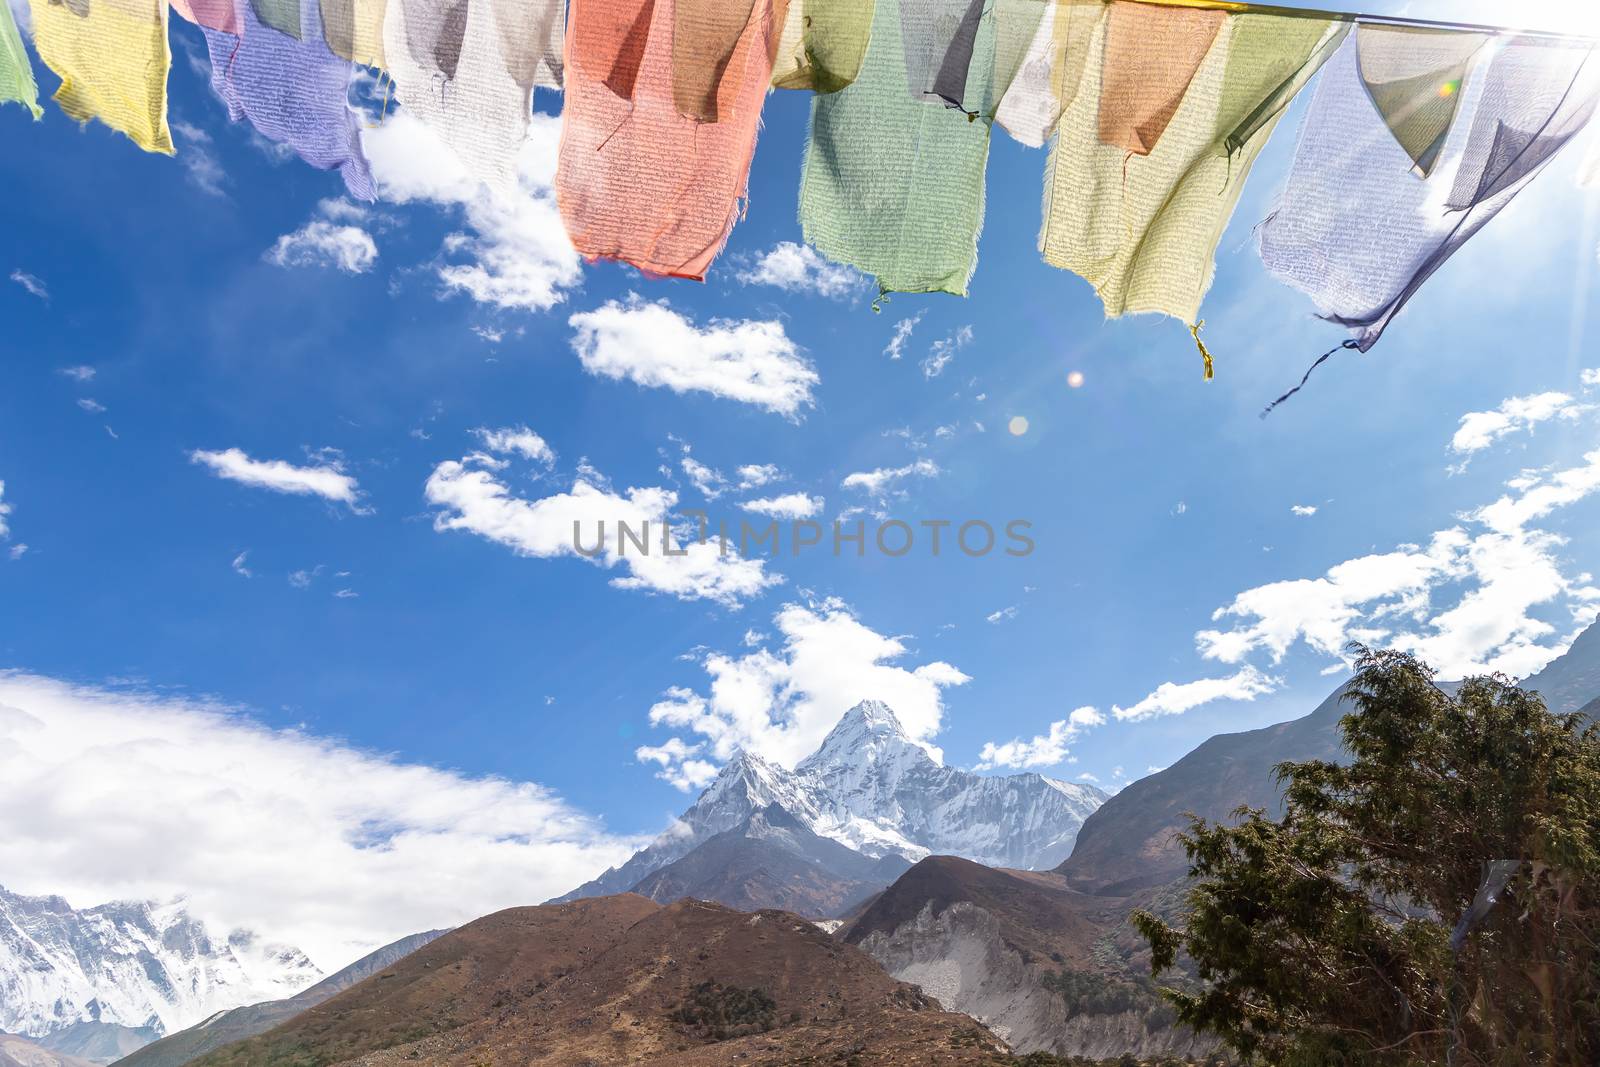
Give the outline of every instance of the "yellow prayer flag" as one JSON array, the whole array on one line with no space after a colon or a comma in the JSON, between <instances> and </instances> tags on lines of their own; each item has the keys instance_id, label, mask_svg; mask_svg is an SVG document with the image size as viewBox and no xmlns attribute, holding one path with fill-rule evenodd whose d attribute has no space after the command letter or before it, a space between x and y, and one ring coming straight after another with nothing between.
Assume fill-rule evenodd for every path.
<instances>
[{"instance_id":1,"label":"yellow prayer flag","mask_svg":"<svg viewBox=\"0 0 1600 1067\"><path fill-rule=\"evenodd\" d=\"M1164 86L1163 93L1178 95L1170 114L1161 100L1152 112L1156 119L1107 144L1102 97L1115 86L1125 86L1127 69L1149 69L1148 57L1129 59L1129 51L1156 47L1165 35L1150 33L1114 42L1107 37L1121 3L1096 28L1082 85L1063 115L1048 172L1040 249L1047 263L1078 273L1093 285L1109 316L1157 311L1193 324L1214 272L1214 254L1254 160L1289 102L1348 32L1347 22L1256 14L1228 15L1186 86ZM1179 9L1147 9L1167 12L1175 21L1193 13Z\"/></svg>"},{"instance_id":2,"label":"yellow prayer flag","mask_svg":"<svg viewBox=\"0 0 1600 1067\"><path fill-rule=\"evenodd\" d=\"M166 81L170 63L167 35L167 3L157 0L30 0L35 44L43 62L63 80L53 97L65 113L83 123L95 118L126 135L146 151L170 154L174 151L167 120Z\"/></svg>"}]
</instances>

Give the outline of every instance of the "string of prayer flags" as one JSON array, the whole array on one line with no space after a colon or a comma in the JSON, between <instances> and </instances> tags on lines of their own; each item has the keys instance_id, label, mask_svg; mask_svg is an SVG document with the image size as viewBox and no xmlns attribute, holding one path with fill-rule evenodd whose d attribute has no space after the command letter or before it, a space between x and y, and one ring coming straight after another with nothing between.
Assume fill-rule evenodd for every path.
<instances>
[{"instance_id":1,"label":"string of prayer flags","mask_svg":"<svg viewBox=\"0 0 1600 1067\"><path fill-rule=\"evenodd\" d=\"M166 0L30 0L34 44L43 63L63 79L53 98L66 114L83 124L94 118L129 137L144 151L172 154L174 150L167 119L167 76L170 66L166 19Z\"/></svg>"},{"instance_id":2,"label":"string of prayer flags","mask_svg":"<svg viewBox=\"0 0 1600 1067\"><path fill-rule=\"evenodd\" d=\"M387 70L384 42L385 27L389 0L321 0L320 4L325 42L334 54L358 64Z\"/></svg>"},{"instance_id":3,"label":"string of prayer flags","mask_svg":"<svg viewBox=\"0 0 1600 1067\"><path fill-rule=\"evenodd\" d=\"M1109 317L1142 312L1161 312L1196 326L1200 303L1213 278L1215 251L1253 163L1291 99L1337 47L1349 24L1326 19L1250 14L1224 15L1222 22L1194 17L1208 12L1116 2L1095 31L1083 84L1062 117L1049 166L1040 250L1048 263L1077 273L1093 285ZM1181 84L1173 71L1193 71ZM1171 66L1159 70L1164 55Z\"/></svg>"},{"instance_id":4,"label":"string of prayer flags","mask_svg":"<svg viewBox=\"0 0 1600 1067\"><path fill-rule=\"evenodd\" d=\"M1456 115L1470 63L1489 38L1484 34L1365 23L1357 27L1357 58L1361 79L1374 105L1396 140L1413 161L1417 173L1425 178L1432 170Z\"/></svg>"},{"instance_id":5,"label":"string of prayer flags","mask_svg":"<svg viewBox=\"0 0 1600 1067\"><path fill-rule=\"evenodd\" d=\"M0 3L0 103L15 102L27 108L37 121L43 112L37 100L37 88L24 47L9 6Z\"/></svg>"},{"instance_id":6,"label":"string of prayer flags","mask_svg":"<svg viewBox=\"0 0 1600 1067\"><path fill-rule=\"evenodd\" d=\"M754 0L738 39L711 90L716 100L715 122L683 114L679 108L678 53L673 41L678 0L572 0L566 52L566 94L556 188L562 218L578 252L592 259L619 259L653 275L701 279L726 242L745 198L763 101L771 79L775 44L786 14L786 0ZM690 82L708 85L697 72Z\"/></svg>"},{"instance_id":7,"label":"string of prayer flags","mask_svg":"<svg viewBox=\"0 0 1600 1067\"><path fill-rule=\"evenodd\" d=\"M875 0L790 0L777 51L772 80L773 88L807 90L825 94L837 92L854 82L858 75L870 41Z\"/></svg>"},{"instance_id":8,"label":"string of prayer flags","mask_svg":"<svg viewBox=\"0 0 1600 1067\"><path fill-rule=\"evenodd\" d=\"M376 199L372 176L360 146L357 116L347 102L350 63L332 53L324 41L317 4L311 0L300 10L301 32L298 38L279 33L261 22L250 0L235 0L241 31L239 37L204 28L212 67L212 88L227 105L231 121L247 119L265 139L291 147L307 164L323 169L338 169L351 196L364 200Z\"/></svg>"},{"instance_id":9,"label":"string of prayer flags","mask_svg":"<svg viewBox=\"0 0 1600 1067\"><path fill-rule=\"evenodd\" d=\"M1366 352L1428 277L1512 200L1589 119L1600 91L1600 60L1589 43L1549 37L1519 36L1502 41L1487 59L1487 69L1471 76L1482 83L1468 123L1453 121L1430 174L1417 174L1412 145L1402 144L1375 105L1363 79L1358 48L1344 48L1329 66L1316 90L1284 192L1275 211L1259 229L1261 257L1271 273L1310 296L1321 317L1352 329L1351 344Z\"/></svg>"},{"instance_id":10,"label":"string of prayer flags","mask_svg":"<svg viewBox=\"0 0 1600 1067\"><path fill-rule=\"evenodd\" d=\"M389 0L384 30L385 50L399 103L439 134L473 177L505 192L517 188L517 157L528 134L534 86L558 87L561 70L561 40L564 33L565 0Z\"/></svg>"},{"instance_id":11,"label":"string of prayer flags","mask_svg":"<svg viewBox=\"0 0 1600 1067\"><path fill-rule=\"evenodd\" d=\"M869 49L857 80L845 90L813 99L809 143L801 181L799 216L805 240L826 256L876 277L882 292L947 292L964 296L976 264L978 235L982 225L985 177L990 139L990 122L913 96L908 91L907 61L901 33L902 0L877 0ZM986 94L994 51L980 38L993 30L990 18L982 23L967 84Z\"/></svg>"},{"instance_id":12,"label":"string of prayer flags","mask_svg":"<svg viewBox=\"0 0 1600 1067\"><path fill-rule=\"evenodd\" d=\"M1030 147L1041 147L1055 133L1061 114L1073 101L1081 83L1096 25L1105 16L1108 5L1102 0L1051 0L1050 9L1043 17L1012 81L1006 88L995 112L995 119L1015 140Z\"/></svg>"}]
</instances>

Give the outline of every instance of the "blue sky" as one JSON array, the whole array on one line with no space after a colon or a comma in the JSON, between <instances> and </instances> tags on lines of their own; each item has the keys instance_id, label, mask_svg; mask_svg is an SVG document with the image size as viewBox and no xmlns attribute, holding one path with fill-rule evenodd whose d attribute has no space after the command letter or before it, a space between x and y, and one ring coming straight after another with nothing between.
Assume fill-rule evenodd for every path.
<instances>
[{"instance_id":1,"label":"blue sky","mask_svg":"<svg viewBox=\"0 0 1600 1067\"><path fill-rule=\"evenodd\" d=\"M873 312L870 284L810 270L797 290L744 280L779 243L799 240L794 204L809 100L798 93L770 97L745 219L706 285L646 280L618 265L578 266L552 230L545 163L554 123L537 126L521 206L493 208L452 186L447 165L418 157L403 118L374 134L375 167L402 201L352 208L335 176L281 158L227 116L204 82L200 35L176 21L172 97L179 157L145 156L106 129L0 110L0 273L0 505L0 667L14 670L0 704L53 709L111 706L151 724L214 714L207 731L244 730L214 783L165 806L249 791L251 744L331 781L330 758L368 769L436 768L441 809L495 780L565 830L508 903L558 893L666 825L704 774L740 742L791 760L856 698L888 698L952 764L1092 777L1109 788L1171 762L1209 736L1303 715L1332 690L1345 637L1405 640L1442 666L1533 670L1594 614L1600 433L1596 292L1597 200L1573 180L1587 138L1438 274L1369 355L1340 354L1298 398L1263 422L1257 412L1342 336L1264 272L1249 240L1284 176L1303 100L1261 159L1221 249L1204 331L1219 368L1209 384L1185 326L1152 318L1106 322L1088 285L1040 263L1034 250L1043 155L996 135L979 269L969 299L897 296ZM631 573L532 545L525 508L578 482L602 491L657 490L736 523L750 500L819 496L818 518L1031 522L1031 556L779 557L752 574L690 577L687 597L610 584ZM209 858L193 825L142 822L163 853L130 869L0 847L0 884L80 896L189 889ZM721 396L712 374L657 385L639 351L672 343L689 366L712 352L766 362L775 376L750 398ZM218 915L282 928L334 963L345 945L390 932L379 924L340 936L276 901L241 905L214 886ZM14 735L43 784L85 773L85 751L34 749ZM221 476L274 460L319 493L287 493ZM96 813L37 787L68 837ZM409 817L372 804L359 824L404 834ZM548 845L538 832L494 826L484 839ZM745 467L775 467L766 484L740 489ZM490 432L526 428L548 453ZM162 790L148 775L125 783L126 795ZM886 351L904 321L913 323L897 360ZM485 491L523 501L496 512Z\"/></svg>"}]
</instances>

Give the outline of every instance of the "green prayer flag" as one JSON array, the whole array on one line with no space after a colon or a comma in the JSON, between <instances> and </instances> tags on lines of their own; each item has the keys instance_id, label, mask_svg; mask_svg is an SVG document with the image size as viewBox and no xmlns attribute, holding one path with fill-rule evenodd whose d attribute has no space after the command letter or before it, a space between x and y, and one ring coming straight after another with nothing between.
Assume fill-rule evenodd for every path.
<instances>
[{"instance_id":1,"label":"green prayer flag","mask_svg":"<svg viewBox=\"0 0 1600 1067\"><path fill-rule=\"evenodd\" d=\"M37 100L37 89L28 58L9 6L0 2L0 102L15 101L27 108L37 121L43 112Z\"/></svg>"},{"instance_id":2,"label":"green prayer flag","mask_svg":"<svg viewBox=\"0 0 1600 1067\"><path fill-rule=\"evenodd\" d=\"M990 141L990 122L936 102L912 98L907 87L907 66L901 26L901 0L877 0L869 48L856 82L836 93L813 98L811 128L799 200L799 216L805 239L824 255L875 276L883 292L947 292L964 296L976 262L978 236L983 222L985 173ZM994 61L993 18L984 15L966 82L966 111L977 112L987 102Z\"/></svg>"}]
</instances>

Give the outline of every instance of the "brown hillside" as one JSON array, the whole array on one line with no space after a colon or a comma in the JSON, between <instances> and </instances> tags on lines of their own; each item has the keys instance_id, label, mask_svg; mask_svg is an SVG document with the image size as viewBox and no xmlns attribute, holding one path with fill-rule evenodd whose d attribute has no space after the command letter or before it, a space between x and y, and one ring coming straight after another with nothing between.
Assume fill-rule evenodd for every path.
<instances>
[{"instance_id":1,"label":"brown hillside","mask_svg":"<svg viewBox=\"0 0 1600 1067\"><path fill-rule=\"evenodd\" d=\"M635 923L659 909L643 897L625 895L554 905L510 909L481 918L435 940L386 971L380 972L264 1034L226 1047L193 1062L206 1067L264 1067L269 1064L302 1067L335 1063L460 1027L506 1005L527 1000L543 988L606 952Z\"/></svg>"},{"instance_id":2,"label":"brown hillside","mask_svg":"<svg viewBox=\"0 0 1600 1067\"><path fill-rule=\"evenodd\" d=\"M873 932L891 933L929 906L936 916L957 902L970 902L998 918L1004 942L1027 962L1040 961L1087 967L1097 938L1101 935L1104 903L1070 892L1063 877L1052 872L1029 872L992 868L956 857L938 856L921 860L858 915L841 936L854 945Z\"/></svg>"},{"instance_id":3,"label":"brown hillside","mask_svg":"<svg viewBox=\"0 0 1600 1067\"><path fill-rule=\"evenodd\" d=\"M682 901L663 908L632 895L506 911L468 925L285 1025L199 1061L207 1067L321 1067L341 1063L388 1067L436 1064L457 1067L596 1067L640 1063L679 1067L870 1063L879 1067L993 1064L1001 1046L965 1016L945 1012L913 987L891 979L869 957L789 912L746 913L703 901Z\"/></svg>"}]
</instances>

